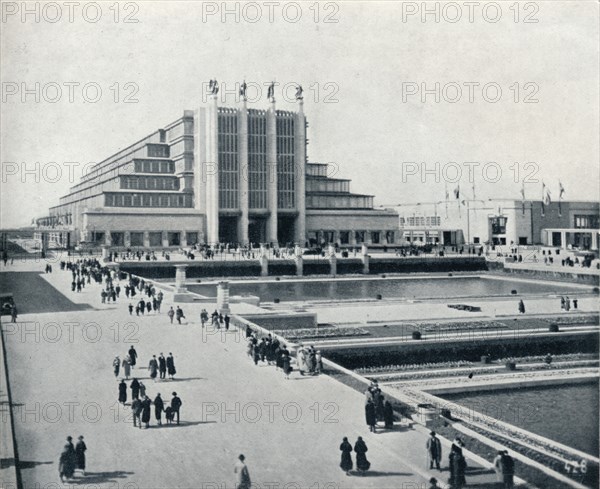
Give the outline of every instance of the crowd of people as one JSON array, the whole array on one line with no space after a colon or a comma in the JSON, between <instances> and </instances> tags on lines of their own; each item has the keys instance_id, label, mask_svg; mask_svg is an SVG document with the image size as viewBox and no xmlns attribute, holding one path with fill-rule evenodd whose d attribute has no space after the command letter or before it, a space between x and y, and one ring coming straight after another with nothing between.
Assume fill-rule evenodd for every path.
<instances>
[{"instance_id":1,"label":"crowd of people","mask_svg":"<svg viewBox=\"0 0 600 489\"><path fill-rule=\"evenodd\" d=\"M148 396L144 383L135 376L128 387L125 381L129 379L132 370L137 365L138 354L133 344L122 361L117 355L113 362L113 373L118 380L122 369L122 376L118 385L118 402L124 406L128 403L128 389L131 390L131 405L134 427L149 428L151 417L151 406L154 406L154 411L157 424L161 427L163 413L168 424L180 422L180 411L182 402L175 392L171 393L173 397L169 406L164 402L160 393L157 393L153 400ZM155 382L166 380L167 376L173 381L176 372L174 355L170 352L166 358L161 351L160 356L152 355L147 368L151 379Z\"/></svg>"},{"instance_id":2,"label":"crowd of people","mask_svg":"<svg viewBox=\"0 0 600 489\"><path fill-rule=\"evenodd\" d=\"M270 365L283 372L286 379L288 379L294 368L292 366L292 356L286 345L280 342L277 337L273 338L271 334L259 338L259 334L248 325L246 329L247 351L248 355L257 366L261 362ZM305 376L305 375L312 376L322 374L323 366L323 361L320 351L315 350L313 346L305 346L300 344L297 352L295 361L296 367L300 375Z\"/></svg>"}]
</instances>

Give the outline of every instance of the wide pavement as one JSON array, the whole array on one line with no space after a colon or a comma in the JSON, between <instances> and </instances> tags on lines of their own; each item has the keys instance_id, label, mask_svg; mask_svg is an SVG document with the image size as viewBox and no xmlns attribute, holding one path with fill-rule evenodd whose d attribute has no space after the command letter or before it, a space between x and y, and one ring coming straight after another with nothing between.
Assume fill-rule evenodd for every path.
<instances>
[{"instance_id":1,"label":"wide pavement","mask_svg":"<svg viewBox=\"0 0 600 489\"><path fill-rule=\"evenodd\" d=\"M235 331L225 335L204 333L197 319L202 305L183 305L187 318L182 325L170 325L165 313L171 301L168 295L161 315L129 317L124 299L116 304L99 304L99 286L92 285L79 294L70 292L70 274L56 270L41 277L75 304L89 304L92 309L57 312L52 310L20 315L16 325L7 324L8 317L2 317L13 397L16 431L24 488L58 487L58 458L66 437L84 435L87 446L88 476L76 478L76 484L93 484L97 487L160 488L234 488L233 466L239 453L244 453L255 487L352 488L421 488L432 474L445 481L449 472L426 471L425 454L426 431L403 422L393 432L369 433L364 421L363 395L326 376L306 378L293 374L289 381L273 367L255 366L245 354L245 344ZM152 399L159 391L166 402L175 390L183 401L181 425L157 427L152 413L151 429L137 429L132 426L129 407L117 405L118 386L111 365L116 354L123 357L132 344L141 356L133 374L143 380ZM345 475L339 467L339 445L344 435L354 442L359 435L366 440L373 469L365 477ZM152 354L173 352L178 372L174 381L152 382L145 369ZM492 487L493 473L469 459L472 487ZM444 464L447 468L448 444L445 445Z\"/></svg>"}]
</instances>

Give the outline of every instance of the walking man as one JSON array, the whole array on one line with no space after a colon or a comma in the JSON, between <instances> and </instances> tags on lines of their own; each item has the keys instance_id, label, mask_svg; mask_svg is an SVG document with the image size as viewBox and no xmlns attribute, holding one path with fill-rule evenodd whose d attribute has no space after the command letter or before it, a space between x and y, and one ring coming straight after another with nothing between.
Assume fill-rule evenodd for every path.
<instances>
[{"instance_id":1,"label":"walking man","mask_svg":"<svg viewBox=\"0 0 600 489\"><path fill-rule=\"evenodd\" d=\"M166 360L162 352L161 351L159 358L158 357L159 365L159 376L161 380L165 379L167 367L166 364Z\"/></svg>"}]
</instances>

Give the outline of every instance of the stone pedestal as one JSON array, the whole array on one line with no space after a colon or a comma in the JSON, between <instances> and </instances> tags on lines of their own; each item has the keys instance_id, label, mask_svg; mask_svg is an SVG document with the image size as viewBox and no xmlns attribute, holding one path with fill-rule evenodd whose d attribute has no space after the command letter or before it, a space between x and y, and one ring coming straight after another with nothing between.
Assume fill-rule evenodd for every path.
<instances>
[{"instance_id":1,"label":"stone pedestal","mask_svg":"<svg viewBox=\"0 0 600 489\"><path fill-rule=\"evenodd\" d=\"M363 254L361 259L363 264L363 274L367 275L367 273L368 275L370 270L369 268L370 256L367 254Z\"/></svg>"},{"instance_id":2,"label":"stone pedestal","mask_svg":"<svg viewBox=\"0 0 600 489\"><path fill-rule=\"evenodd\" d=\"M303 258L300 254L300 256L296 255L295 259L296 271L296 275L298 276L302 276L303 274Z\"/></svg>"},{"instance_id":3,"label":"stone pedestal","mask_svg":"<svg viewBox=\"0 0 600 489\"><path fill-rule=\"evenodd\" d=\"M223 281L218 283L217 290L217 309L219 313L224 314L230 314L229 299L229 293L230 295L229 286L229 282Z\"/></svg>"},{"instance_id":4,"label":"stone pedestal","mask_svg":"<svg viewBox=\"0 0 600 489\"><path fill-rule=\"evenodd\" d=\"M176 271L175 281L174 302L193 302L194 295L188 291L185 284L186 280L186 273L187 265L175 265Z\"/></svg>"},{"instance_id":5,"label":"stone pedestal","mask_svg":"<svg viewBox=\"0 0 600 489\"><path fill-rule=\"evenodd\" d=\"M188 291L185 285L186 279L186 273L187 265L176 265L175 288L176 293L184 293Z\"/></svg>"},{"instance_id":6,"label":"stone pedestal","mask_svg":"<svg viewBox=\"0 0 600 489\"><path fill-rule=\"evenodd\" d=\"M266 254L259 256L259 260L261 267L261 276L268 276L268 259L266 255Z\"/></svg>"},{"instance_id":7,"label":"stone pedestal","mask_svg":"<svg viewBox=\"0 0 600 489\"><path fill-rule=\"evenodd\" d=\"M334 246L329 245L328 248L327 253L328 259L330 266L330 274L335 276L336 274L337 276L337 259Z\"/></svg>"},{"instance_id":8,"label":"stone pedestal","mask_svg":"<svg viewBox=\"0 0 600 489\"><path fill-rule=\"evenodd\" d=\"M102 254L102 260L105 262L107 262L109 257L109 251L110 247L107 245L103 245L101 246Z\"/></svg>"}]
</instances>

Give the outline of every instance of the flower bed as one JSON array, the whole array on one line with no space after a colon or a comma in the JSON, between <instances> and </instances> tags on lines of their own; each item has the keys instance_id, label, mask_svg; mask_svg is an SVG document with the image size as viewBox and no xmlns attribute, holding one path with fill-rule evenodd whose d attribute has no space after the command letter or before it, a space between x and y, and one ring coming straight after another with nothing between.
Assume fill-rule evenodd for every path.
<instances>
[{"instance_id":1,"label":"flower bed","mask_svg":"<svg viewBox=\"0 0 600 489\"><path fill-rule=\"evenodd\" d=\"M550 324L567 325L582 325L597 324L599 321L599 315L591 315L589 316L572 316L570 317L560 316L550 319L545 317L544 321Z\"/></svg>"},{"instance_id":2,"label":"flower bed","mask_svg":"<svg viewBox=\"0 0 600 489\"><path fill-rule=\"evenodd\" d=\"M296 340L325 338L344 337L367 336L371 334L368 330L361 328L344 328L326 327L324 328L313 328L289 330L274 330L274 333L282 336L291 341Z\"/></svg>"},{"instance_id":3,"label":"flower bed","mask_svg":"<svg viewBox=\"0 0 600 489\"><path fill-rule=\"evenodd\" d=\"M474 366L479 364L478 362L464 361L457 361L453 362L444 362L416 364L379 366L360 368L355 369L355 372L362 375L366 375L386 372L393 373L417 370L436 369L445 369ZM553 361L564 361L585 360L598 359L598 354L573 353L575 354L565 354L553 355ZM516 361L517 364L542 362L546 359L545 355L503 358L494 361L502 365L510 360Z\"/></svg>"},{"instance_id":4,"label":"flower bed","mask_svg":"<svg viewBox=\"0 0 600 489\"><path fill-rule=\"evenodd\" d=\"M424 333L431 332L449 331L470 330L504 329L509 329L509 326L504 323L497 321L470 321L464 322L438 322L414 324L412 326Z\"/></svg>"},{"instance_id":5,"label":"flower bed","mask_svg":"<svg viewBox=\"0 0 600 489\"><path fill-rule=\"evenodd\" d=\"M462 377L466 375L465 370L452 370L448 371L422 371L391 374L384 377L378 377L379 381L391 382L396 381L402 381L419 380L437 378ZM518 362L516 366L518 370L527 372L554 370L562 370L572 368L591 367L598 366L599 362L595 360L592 366L586 360L578 361L566 362L559 364L519 367ZM510 370L503 364L493 368L482 368L469 370L469 374L478 375L484 375L503 374Z\"/></svg>"}]
</instances>

